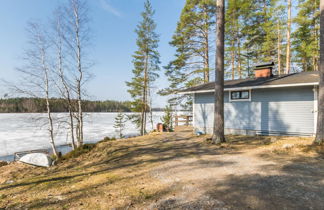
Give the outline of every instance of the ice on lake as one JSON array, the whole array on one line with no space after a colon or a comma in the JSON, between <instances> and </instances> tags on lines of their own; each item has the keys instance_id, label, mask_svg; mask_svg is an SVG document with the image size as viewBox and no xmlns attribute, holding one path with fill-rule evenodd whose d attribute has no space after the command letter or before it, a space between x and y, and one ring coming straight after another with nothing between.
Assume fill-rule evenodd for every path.
<instances>
[{"instance_id":1,"label":"ice on lake","mask_svg":"<svg viewBox=\"0 0 324 210\"><path fill-rule=\"evenodd\" d=\"M37 113L33 114L28 114L24 113L22 114L0 114L0 157L11 155L17 152L31 150L49 148L48 131L46 125L46 114L41 114ZM101 140L105 137L116 137L117 135L114 126L114 120L118 113L86 113L84 121L84 139L85 143L93 143ZM61 123L56 123L55 127L57 131L55 135L57 145L62 145L69 144L70 140L66 126L63 122L66 115L65 113L56 113L54 115L55 121ZM127 121L124 135L129 136L134 136L139 134L138 130L135 125ZM161 121L162 112L155 112L153 115L153 125ZM148 130L152 130L152 124L148 123ZM129 112L124 114L130 114Z\"/></svg>"}]
</instances>

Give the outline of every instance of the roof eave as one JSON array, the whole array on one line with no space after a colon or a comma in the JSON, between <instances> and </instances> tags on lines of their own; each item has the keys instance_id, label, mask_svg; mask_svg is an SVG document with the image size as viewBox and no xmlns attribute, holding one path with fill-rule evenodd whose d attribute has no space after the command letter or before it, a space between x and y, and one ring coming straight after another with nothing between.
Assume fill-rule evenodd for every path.
<instances>
[{"instance_id":1,"label":"roof eave","mask_svg":"<svg viewBox=\"0 0 324 210\"><path fill-rule=\"evenodd\" d=\"M253 86L239 87L229 88L225 88L224 91L233 91L242 90L259 89L275 88L290 87L295 87L310 86L314 86L319 85L319 82L314 82L310 83L300 83L290 84L272 85L267 85ZM178 92L177 94L185 95L189 94L200 93L205 93L214 92L214 89L209 89L211 90L204 90L190 91Z\"/></svg>"}]
</instances>

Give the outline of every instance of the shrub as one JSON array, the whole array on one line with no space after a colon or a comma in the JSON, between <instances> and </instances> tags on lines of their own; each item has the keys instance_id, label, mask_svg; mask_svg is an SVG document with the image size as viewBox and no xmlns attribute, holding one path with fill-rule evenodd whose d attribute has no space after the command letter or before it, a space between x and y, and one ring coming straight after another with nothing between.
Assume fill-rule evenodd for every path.
<instances>
[{"instance_id":1,"label":"shrub","mask_svg":"<svg viewBox=\"0 0 324 210\"><path fill-rule=\"evenodd\" d=\"M111 137L105 137L104 139L98 142L99 143L107 142L111 141L115 141L117 139L115 137L109 138Z\"/></svg>"},{"instance_id":2,"label":"shrub","mask_svg":"<svg viewBox=\"0 0 324 210\"><path fill-rule=\"evenodd\" d=\"M78 157L82 155L83 154L87 153L92 150L95 146L95 144L85 144L80 147L79 147L72 151L62 156L62 160L67 160L69 159Z\"/></svg>"}]
</instances>

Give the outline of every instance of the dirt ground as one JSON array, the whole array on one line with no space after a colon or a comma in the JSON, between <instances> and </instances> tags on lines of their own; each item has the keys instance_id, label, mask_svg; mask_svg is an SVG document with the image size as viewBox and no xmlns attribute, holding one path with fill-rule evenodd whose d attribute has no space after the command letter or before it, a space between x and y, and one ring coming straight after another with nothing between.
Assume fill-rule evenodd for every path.
<instances>
[{"instance_id":1,"label":"dirt ground","mask_svg":"<svg viewBox=\"0 0 324 210\"><path fill-rule=\"evenodd\" d=\"M324 209L324 161L323 148L310 146L312 138L282 137L258 137L228 136L229 143L218 145L211 145L206 140L206 136L194 137L190 129L182 128L173 133L153 134L143 137L100 143L91 152L74 159L69 160L48 169L38 168L17 163L11 164L0 168L0 209Z\"/></svg>"}]
</instances>

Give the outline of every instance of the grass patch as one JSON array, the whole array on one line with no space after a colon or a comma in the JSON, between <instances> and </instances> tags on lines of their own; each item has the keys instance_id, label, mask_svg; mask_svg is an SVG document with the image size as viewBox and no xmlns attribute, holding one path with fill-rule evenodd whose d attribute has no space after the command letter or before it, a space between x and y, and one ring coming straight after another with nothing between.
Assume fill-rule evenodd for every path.
<instances>
[{"instance_id":1,"label":"grass patch","mask_svg":"<svg viewBox=\"0 0 324 210\"><path fill-rule=\"evenodd\" d=\"M111 137L105 137L104 139L98 142L98 143L102 143L111 141L115 141L117 139L115 137L109 138Z\"/></svg>"},{"instance_id":2,"label":"grass patch","mask_svg":"<svg viewBox=\"0 0 324 210\"><path fill-rule=\"evenodd\" d=\"M85 144L68 153L63 156L62 155L62 160L67 160L72 158L76 158L82 155L83 154L90 152L96 145L94 144Z\"/></svg>"}]
</instances>

